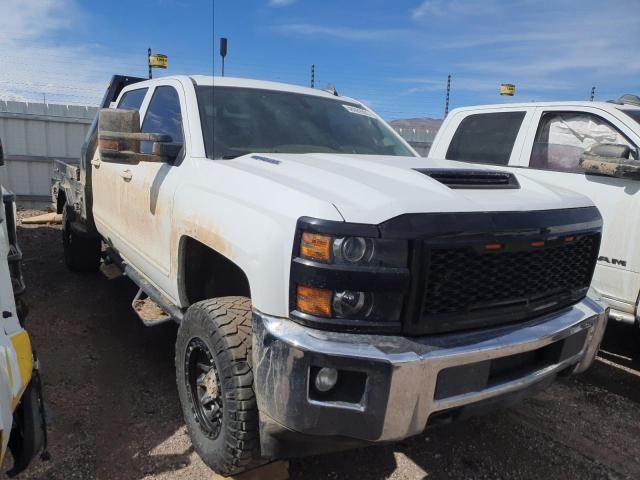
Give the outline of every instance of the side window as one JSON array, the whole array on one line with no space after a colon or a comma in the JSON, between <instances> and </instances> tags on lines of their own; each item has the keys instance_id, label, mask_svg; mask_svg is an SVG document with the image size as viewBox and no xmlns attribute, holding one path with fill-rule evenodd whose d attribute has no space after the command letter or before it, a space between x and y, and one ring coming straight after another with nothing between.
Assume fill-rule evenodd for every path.
<instances>
[{"instance_id":1,"label":"side window","mask_svg":"<svg viewBox=\"0 0 640 480\"><path fill-rule=\"evenodd\" d=\"M533 145L529 167L534 168L557 171L579 173L583 171L579 164L582 154L594 146L604 144L616 144L629 146L634 152L635 148L627 138L607 121L595 115L583 112L544 112L541 118Z\"/></svg>"},{"instance_id":2,"label":"side window","mask_svg":"<svg viewBox=\"0 0 640 480\"><path fill-rule=\"evenodd\" d=\"M131 90L123 94L122 98L121 98L117 108L121 109L132 110L139 110L141 106L147 92L148 88L143 88L141 89Z\"/></svg>"},{"instance_id":3,"label":"side window","mask_svg":"<svg viewBox=\"0 0 640 480\"><path fill-rule=\"evenodd\" d=\"M157 133L170 135L174 143L183 143L183 134L182 119L179 98L177 91L173 87L167 86L156 87L143 121L142 128L142 133ZM141 153L151 153L152 147L152 142L141 142Z\"/></svg>"},{"instance_id":4,"label":"side window","mask_svg":"<svg viewBox=\"0 0 640 480\"><path fill-rule=\"evenodd\" d=\"M470 162L504 165L508 164L518 133L526 112L522 111L515 112L505 112L473 114L463 119L453 137L446 154L446 159Z\"/></svg>"}]
</instances>

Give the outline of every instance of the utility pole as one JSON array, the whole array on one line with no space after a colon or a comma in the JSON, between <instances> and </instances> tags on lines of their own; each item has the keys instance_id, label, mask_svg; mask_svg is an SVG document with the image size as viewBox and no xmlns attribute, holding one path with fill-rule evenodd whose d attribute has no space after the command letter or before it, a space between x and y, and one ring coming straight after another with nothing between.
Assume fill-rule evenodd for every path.
<instances>
[{"instance_id":1,"label":"utility pole","mask_svg":"<svg viewBox=\"0 0 640 480\"><path fill-rule=\"evenodd\" d=\"M594 101L595 96L595 92L596 88L594 85L591 90L591 94L590 99L592 101Z\"/></svg>"},{"instance_id":2,"label":"utility pole","mask_svg":"<svg viewBox=\"0 0 640 480\"><path fill-rule=\"evenodd\" d=\"M445 107L444 118L448 115L451 85L451 74L448 75L447 85Z\"/></svg>"},{"instance_id":3,"label":"utility pole","mask_svg":"<svg viewBox=\"0 0 640 480\"><path fill-rule=\"evenodd\" d=\"M228 47L228 43L227 38L221 36L220 41L220 55L222 59L222 75L224 78L225 74L225 58L227 54Z\"/></svg>"},{"instance_id":4,"label":"utility pole","mask_svg":"<svg viewBox=\"0 0 640 480\"><path fill-rule=\"evenodd\" d=\"M151 79L152 79L152 75L151 58L151 48L148 48L148 78Z\"/></svg>"},{"instance_id":5,"label":"utility pole","mask_svg":"<svg viewBox=\"0 0 640 480\"><path fill-rule=\"evenodd\" d=\"M315 64L312 64L311 67L311 81L310 85L312 89L313 88L315 87Z\"/></svg>"}]
</instances>

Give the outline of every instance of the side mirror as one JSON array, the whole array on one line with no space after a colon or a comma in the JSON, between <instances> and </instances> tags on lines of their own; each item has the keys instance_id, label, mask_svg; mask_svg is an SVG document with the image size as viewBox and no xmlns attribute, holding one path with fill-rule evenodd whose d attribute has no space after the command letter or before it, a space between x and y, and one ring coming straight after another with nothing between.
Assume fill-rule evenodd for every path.
<instances>
[{"instance_id":1,"label":"side mirror","mask_svg":"<svg viewBox=\"0 0 640 480\"><path fill-rule=\"evenodd\" d=\"M171 136L165 134L145 133L140 133L140 118L138 110L108 109L103 109L99 111L98 126L98 147L101 160L105 162L135 164L142 161L161 162L169 162L176 159L183 145L173 143ZM153 142L152 154L140 153L140 142Z\"/></svg>"},{"instance_id":2,"label":"side mirror","mask_svg":"<svg viewBox=\"0 0 640 480\"><path fill-rule=\"evenodd\" d=\"M0 166L3 166L4 164L4 155L2 143L1 138L0 141Z\"/></svg>"},{"instance_id":3,"label":"side mirror","mask_svg":"<svg viewBox=\"0 0 640 480\"><path fill-rule=\"evenodd\" d=\"M630 158L633 151L629 146L618 144L598 144L585 151L580 160L580 165L586 173L596 174L619 178L623 178L640 179L640 162L638 159L638 152L635 150L635 159Z\"/></svg>"}]
</instances>

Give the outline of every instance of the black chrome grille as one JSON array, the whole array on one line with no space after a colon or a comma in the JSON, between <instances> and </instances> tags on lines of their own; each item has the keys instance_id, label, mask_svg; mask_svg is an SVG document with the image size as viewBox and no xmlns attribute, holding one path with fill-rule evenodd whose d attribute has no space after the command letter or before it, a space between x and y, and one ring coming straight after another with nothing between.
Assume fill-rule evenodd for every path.
<instances>
[{"instance_id":1,"label":"black chrome grille","mask_svg":"<svg viewBox=\"0 0 640 480\"><path fill-rule=\"evenodd\" d=\"M426 257L426 284L420 320L423 332L432 333L508 323L524 320L545 311L551 311L576 302L585 295L590 283L597 258L600 240L599 233L580 237L568 243L561 239L538 248L510 248L507 244L502 252L489 252L476 247L430 248Z\"/></svg>"}]
</instances>

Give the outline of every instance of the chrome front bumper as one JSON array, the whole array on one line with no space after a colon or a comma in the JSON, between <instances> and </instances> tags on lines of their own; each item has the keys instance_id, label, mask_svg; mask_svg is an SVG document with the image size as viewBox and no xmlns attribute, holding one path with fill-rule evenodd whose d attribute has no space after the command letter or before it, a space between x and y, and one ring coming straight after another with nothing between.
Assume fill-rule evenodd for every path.
<instances>
[{"instance_id":1,"label":"chrome front bumper","mask_svg":"<svg viewBox=\"0 0 640 480\"><path fill-rule=\"evenodd\" d=\"M499 403L500 399L551 382L559 372L578 373L587 369L593 361L606 327L607 314L604 304L592 295L570 308L521 324L487 330L426 337L409 337L339 333L316 330L298 324L288 319L271 317L255 311L253 344L254 382L262 424L275 425L298 434L343 437L370 442L382 442L399 440L422 432L433 414L484 402ZM356 372L364 382L360 400L324 399L313 393L312 373L323 367L330 367L342 372ZM487 377L483 384L477 384L480 377Z\"/></svg>"}]
</instances>

